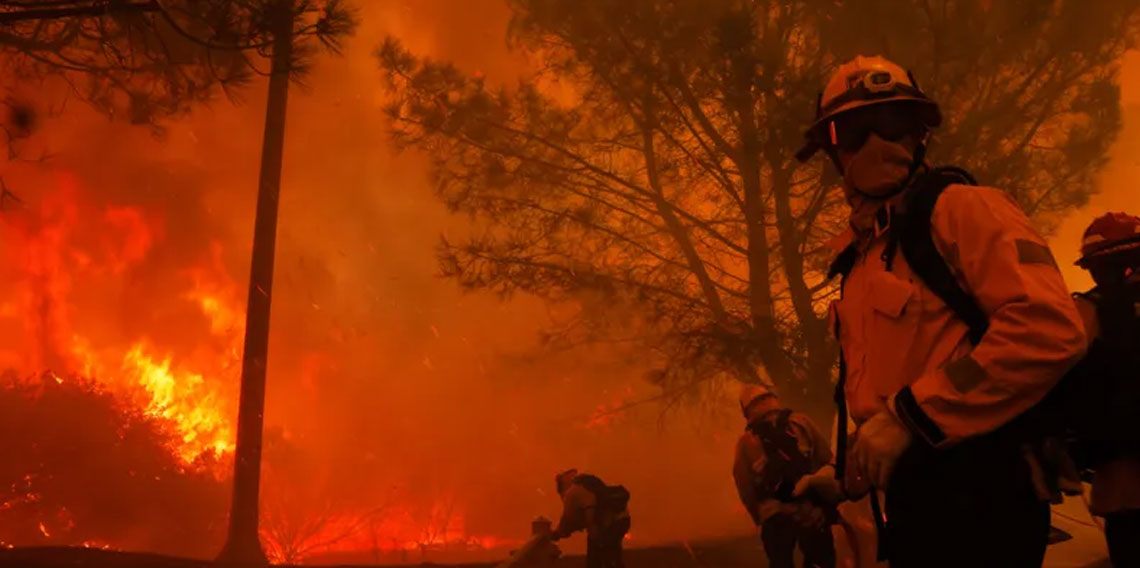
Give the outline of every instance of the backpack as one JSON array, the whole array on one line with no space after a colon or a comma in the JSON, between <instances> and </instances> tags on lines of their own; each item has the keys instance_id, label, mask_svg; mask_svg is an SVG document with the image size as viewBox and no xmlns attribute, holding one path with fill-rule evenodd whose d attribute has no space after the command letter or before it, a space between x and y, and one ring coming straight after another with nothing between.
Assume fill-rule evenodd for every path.
<instances>
[{"instance_id":1,"label":"backpack","mask_svg":"<svg viewBox=\"0 0 1140 568\"><path fill-rule=\"evenodd\" d=\"M1081 468L1094 468L1099 464L1123 454L1140 456L1140 371L1140 298L1140 284L1133 283L1114 290L1093 289L1073 296L1085 298L1096 305L1100 333L1090 346L1086 355L1047 396L1042 407L1050 413L1042 418L1064 427L1074 440L1074 456Z\"/></svg>"},{"instance_id":2,"label":"backpack","mask_svg":"<svg viewBox=\"0 0 1140 568\"><path fill-rule=\"evenodd\" d=\"M622 485L611 486L606 484L598 477L588 474L580 474L573 479L573 483L580 485L595 496L598 510L611 514L618 514L627 510L630 494L628 490Z\"/></svg>"},{"instance_id":3,"label":"backpack","mask_svg":"<svg viewBox=\"0 0 1140 568\"><path fill-rule=\"evenodd\" d=\"M793 490L800 478L811 473L810 458L800 451L798 441L791 429L790 418L792 411L788 409L770 411L747 426L747 430L759 439L765 452L766 462L764 469L755 481L756 491L761 495L770 495L782 502L794 502Z\"/></svg>"}]
</instances>

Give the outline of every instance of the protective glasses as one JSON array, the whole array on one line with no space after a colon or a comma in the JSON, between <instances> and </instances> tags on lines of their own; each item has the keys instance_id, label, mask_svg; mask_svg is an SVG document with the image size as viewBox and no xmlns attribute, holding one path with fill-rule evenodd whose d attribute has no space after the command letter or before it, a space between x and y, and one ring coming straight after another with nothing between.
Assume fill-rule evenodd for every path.
<instances>
[{"instance_id":1,"label":"protective glasses","mask_svg":"<svg viewBox=\"0 0 1140 568\"><path fill-rule=\"evenodd\" d=\"M901 102L875 104L842 113L828 123L828 141L833 149L849 152L857 151L865 144L872 131L886 141L896 142L908 136L920 138L925 134L926 128L916 109L912 108L913 104Z\"/></svg>"}]
</instances>

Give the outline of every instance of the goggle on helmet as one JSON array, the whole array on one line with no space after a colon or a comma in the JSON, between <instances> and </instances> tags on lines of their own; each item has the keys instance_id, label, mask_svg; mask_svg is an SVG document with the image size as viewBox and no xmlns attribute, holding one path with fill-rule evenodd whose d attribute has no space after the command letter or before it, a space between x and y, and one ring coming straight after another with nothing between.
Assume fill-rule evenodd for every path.
<instances>
[{"instance_id":1,"label":"goggle on helmet","mask_svg":"<svg viewBox=\"0 0 1140 568\"><path fill-rule=\"evenodd\" d=\"M806 161L821 149L860 145L870 131L875 131L887 138L895 138L914 130L915 124L925 129L941 125L941 114L937 104L921 91L910 72L884 58L860 56L838 68L817 100L816 118L805 134L807 142L795 156L800 161ZM878 108L889 102L910 102L916 105L914 113L899 113L890 108Z\"/></svg>"}]
</instances>

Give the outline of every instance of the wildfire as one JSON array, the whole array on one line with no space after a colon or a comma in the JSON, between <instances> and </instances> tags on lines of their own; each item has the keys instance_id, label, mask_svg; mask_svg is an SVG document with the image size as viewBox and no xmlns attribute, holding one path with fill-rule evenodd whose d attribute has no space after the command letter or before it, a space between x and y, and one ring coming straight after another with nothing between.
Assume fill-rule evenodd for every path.
<instances>
[{"instance_id":1,"label":"wildfire","mask_svg":"<svg viewBox=\"0 0 1140 568\"><path fill-rule=\"evenodd\" d=\"M175 424L181 436L182 445L175 450L188 463L204 452L211 451L217 455L232 451L234 439L228 418L219 412L224 406L218 398L217 393L209 388L202 375L187 371L172 370L170 356L159 361L149 355L143 343L135 345L124 357L122 369L125 376L135 378L138 384L151 396L145 407L148 413L168 420Z\"/></svg>"},{"instance_id":2,"label":"wildfire","mask_svg":"<svg viewBox=\"0 0 1140 568\"><path fill-rule=\"evenodd\" d=\"M148 336L124 337L105 321L85 314L86 289L129 292L130 281L164 239L164 219L139 207L95 204L75 178L62 174L36 207L0 217L0 236L6 244L0 262L12 278L4 295L15 300L6 302L0 312L0 324L23 327L26 344L0 353L0 365L28 374L50 373L59 381L70 373L88 377L139 405L149 415L166 420L179 437L171 451L188 463L204 453L222 455L233 449L232 385L236 384L243 308L235 299L239 296L223 265L220 244L214 243L201 263L186 270L185 288L180 296L165 301L190 303L209 324L210 337L190 338L185 344L199 343L201 347L176 353L159 345ZM130 303L135 298L123 297L140 314L157 307Z\"/></svg>"},{"instance_id":3,"label":"wildfire","mask_svg":"<svg viewBox=\"0 0 1140 568\"><path fill-rule=\"evenodd\" d=\"M347 513L310 516L300 523L289 523L290 519L269 514L264 521L261 536L270 560L275 563L296 563L324 554L369 552L375 555L406 555L410 553L494 551L503 550L521 543L521 539L507 539L485 535L471 535L467 529L465 516L450 500L440 500L426 508L412 507L388 507L364 513Z\"/></svg>"},{"instance_id":4,"label":"wildfire","mask_svg":"<svg viewBox=\"0 0 1140 568\"><path fill-rule=\"evenodd\" d=\"M0 270L0 371L12 370L11 377L45 377L61 383L86 379L153 418L174 435L167 449L190 472L200 474L207 465L219 480L227 473L220 458L233 455L237 395L244 317L244 298L225 266L222 243L212 242L204 251L175 251L182 264L155 263L155 258L171 254L161 212L119 204L105 204L70 176L61 176L34 206L0 215ZM320 509L319 499L295 499L297 510L277 510L268 504L263 515L263 536L268 554L277 562L295 562L321 554L422 554L501 550L522 541L471 534L461 505L454 498L426 504L418 497L365 512L370 505L348 502L334 514ZM51 515L24 521L27 529L53 541L66 542L74 529L70 516ZM332 364L326 354L313 353L299 369L305 389L316 390L315 375ZM28 477L26 491L0 504L0 513L37 499ZM74 543L89 548L130 548L130 543L90 540L85 536Z\"/></svg>"}]
</instances>

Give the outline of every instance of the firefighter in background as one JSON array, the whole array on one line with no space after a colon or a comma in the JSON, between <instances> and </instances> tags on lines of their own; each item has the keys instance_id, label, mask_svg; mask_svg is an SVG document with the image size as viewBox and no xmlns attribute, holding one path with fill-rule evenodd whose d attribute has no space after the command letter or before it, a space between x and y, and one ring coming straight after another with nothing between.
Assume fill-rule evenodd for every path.
<instances>
[{"instance_id":1,"label":"firefighter in background","mask_svg":"<svg viewBox=\"0 0 1140 568\"><path fill-rule=\"evenodd\" d=\"M941 124L940 108L919 89L910 73L882 57L859 57L840 66L819 97L816 120L807 131L807 144L796 156L803 161L822 149L843 178L844 195L850 207L849 230L839 240L831 273L842 275L841 296L831 307L841 351L839 404L857 426L849 455L837 461L849 499L857 499L873 488L885 491L885 514L878 514L880 553L893 567L1036 567L1042 564L1049 532L1049 495L1042 495L1022 440L1004 434L1003 427L1037 404L1086 351L1086 339L1082 323L1049 248L1014 200L1002 190L976 186L969 174L955 168L931 168L924 158L931 130ZM827 467L804 481L803 490L838 494L836 474ZM846 439L848 429L840 427L838 439ZM878 512L877 491L870 501Z\"/></svg>"},{"instance_id":2,"label":"firefighter in background","mask_svg":"<svg viewBox=\"0 0 1140 568\"><path fill-rule=\"evenodd\" d=\"M570 469L556 476L556 488L563 502L563 513L551 536L554 542L583 530L587 533L586 568L624 568L621 545L632 524L628 509L629 493L622 485L609 486L596 476L580 473L575 469Z\"/></svg>"},{"instance_id":3,"label":"firefighter in background","mask_svg":"<svg viewBox=\"0 0 1140 568\"><path fill-rule=\"evenodd\" d=\"M761 531L761 539L771 568L794 568L794 549L798 543L804 558L804 568L835 568L836 556L831 526L839 515L833 504L817 504L808 499L794 499L792 493L796 484L801 478L827 465L832 459L828 443L808 417L783 407L776 395L766 388L758 385L746 385L741 392L740 407L748 426L737 442L733 470L733 475L742 504Z\"/></svg>"},{"instance_id":4,"label":"firefighter in background","mask_svg":"<svg viewBox=\"0 0 1140 568\"><path fill-rule=\"evenodd\" d=\"M1074 295L1091 343L1088 355L1077 371L1086 391L1066 398L1077 408L1075 435L1086 465L1094 470L1090 508L1093 513L1104 518L1105 533L1112 562L1115 567L1140 567L1140 375L1136 374L1140 366L1140 218L1122 213L1110 213L1094 220L1083 235L1080 259L1076 263L1089 272L1096 285L1091 291Z\"/></svg>"}]
</instances>

